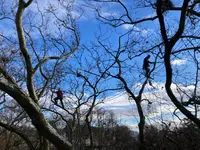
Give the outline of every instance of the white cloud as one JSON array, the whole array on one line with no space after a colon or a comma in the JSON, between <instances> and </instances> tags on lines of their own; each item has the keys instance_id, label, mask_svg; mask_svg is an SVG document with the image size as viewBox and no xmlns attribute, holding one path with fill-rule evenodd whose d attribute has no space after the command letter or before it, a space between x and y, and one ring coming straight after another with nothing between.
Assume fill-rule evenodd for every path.
<instances>
[{"instance_id":1,"label":"white cloud","mask_svg":"<svg viewBox=\"0 0 200 150\"><path fill-rule=\"evenodd\" d=\"M185 59L176 59L171 62L173 66L174 65L178 65L176 66L184 65L187 61L186 57Z\"/></svg>"},{"instance_id":2,"label":"white cloud","mask_svg":"<svg viewBox=\"0 0 200 150\"><path fill-rule=\"evenodd\" d=\"M147 118L147 120L150 120L154 122L160 122L164 120L165 121L169 122L175 120L178 124L178 120L173 114L176 108L170 99L169 99L164 87L165 87L165 84L160 82L154 82L153 84L156 88L157 89L152 89L152 87L145 87L150 89L150 91L146 90L143 94L143 99L147 99L153 103L149 106L147 101L143 101L142 104L143 109L144 113ZM131 129L136 130L137 130L137 126L139 118L136 106L134 100L129 101L127 93L125 92L121 92L123 93L118 93L114 96L105 99L104 103L98 106L105 108L105 109L113 111L113 112L119 120L124 120L120 123L124 123L129 126L134 128ZM188 98L185 94L181 95L181 98L177 90L177 85L173 84L172 85L171 87L179 101L183 97L183 101L189 100L188 99ZM194 86L189 85L189 86L178 85L181 89L187 93L190 91L194 89ZM176 109L176 113L177 111L179 117L183 118L184 117L180 111ZM192 106L186 108L192 112L193 111L194 111L193 105ZM137 86L139 89L138 85L137 83Z\"/></svg>"},{"instance_id":3,"label":"white cloud","mask_svg":"<svg viewBox=\"0 0 200 150\"><path fill-rule=\"evenodd\" d=\"M124 92L120 93L118 93L114 96L109 97L105 99L103 104L100 105L103 107L105 106L110 107L125 106L130 105L130 102L128 100L128 95Z\"/></svg>"},{"instance_id":4,"label":"white cloud","mask_svg":"<svg viewBox=\"0 0 200 150\"><path fill-rule=\"evenodd\" d=\"M133 25L129 24L125 24L122 26L125 30L129 30L133 28Z\"/></svg>"},{"instance_id":5,"label":"white cloud","mask_svg":"<svg viewBox=\"0 0 200 150\"><path fill-rule=\"evenodd\" d=\"M142 105L143 111L147 119L147 123L153 124L156 123L158 125L162 123L162 121L179 123L179 121L173 114L176 108L169 98L164 88L165 83L157 82L153 82L155 89L151 89L153 88L147 86L145 92L144 92L142 97L143 99L147 99L153 103L149 106L147 101L142 101ZM128 126L133 130L137 131L138 130L137 125L138 125L139 117L136 105L134 100L130 100L126 92L118 92L120 93L116 93L116 95L112 96L106 98L103 103L100 103L97 107L102 109L103 110L112 111L115 116L120 124L123 124ZM72 112L74 111L73 106L76 102L76 98L72 96L70 99L67 97L64 98L64 101L66 108ZM69 117L63 110L56 106L50 101L50 97L45 100L45 98L42 103L47 103L44 105L47 105L61 113L65 114L64 117ZM173 84L172 85L171 87L175 95L178 99L183 98L184 101L188 100L188 97L184 94L180 96L177 90L177 85ZM189 93L189 91L193 91L194 90L194 86L190 85L188 86L178 85L184 93ZM89 105L86 104L80 108L82 113L83 112L88 111ZM180 111L178 110L175 112L177 113L179 117L183 118L184 117ZM191 106L186 108L192 112L194 111L194 107ZM96 118L96 114L93 114L93 119L95 120ZM138 87L139 83L138 82L136 87ZM197 90L199 91L199 87Z\"/></svg>"},{"instance_id":6,"label":"white cloud","mask_svg":"<svg viewBox=\"0 0 200 150\"><path fill-rule=\"evenodd\" d=\"M156 12L152 12L152 13L144 17L145 18L151 18L156 16L157 15Z\"/></svg>"},{"instance_id":7,"label":"white cloud","mask_svg":"<svg viewBox=\"0 0 200 150\"><path fill-rule=\"evenodd\" d=\"M153 33L153 30L148 28L146 29L137 27L133 25L129 24L126 24L122 25L122 28L126 30L133 30L134 32L134 34L138 34L143 37L147 37L149 35Z\"/></svg>"},{"instance_id":8,"label":"white cloud","mask_svg":"<svg viewBox=\"0 0 200 150\"><path fill-rule=\"evenodd\" d=\"M117 13L115 12L110 13L112 12L107 12L103 11L105 12L101 12L101 16L106 17L113 17L117 16Z\"/></svg>"}]
</instances>

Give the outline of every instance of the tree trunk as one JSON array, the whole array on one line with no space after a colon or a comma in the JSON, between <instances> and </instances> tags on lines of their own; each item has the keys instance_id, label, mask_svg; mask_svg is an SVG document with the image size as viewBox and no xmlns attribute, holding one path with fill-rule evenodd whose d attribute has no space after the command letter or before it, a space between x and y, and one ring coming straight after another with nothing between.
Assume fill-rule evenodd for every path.
<instances>
[{"instance_id":1,"label":"tree trunk","mask_svg":"<svg viewBox=\"0 0 200 150\"><path fill-rule=\"evenodd\" d=\"M86 123L88 128L90 140L90 146L91 150L95 149L94 148L93 141L93 136L92 129L90 123L89 119L88 121L88 115L86 118Z\"/></svg>"},{"instance_id":2,"label":"tree trunk","mask_svg":"<svg viewBox=\"0 0 200 150\"><path fill-rule=\"evenodd\" d=\"M179 102L177 98L174 94L171 88L173 71L172 72L171 59L171 55L172 49L177 42L180 38L184 31L186 18L188 8L189 0L184 0L181 13L179 26L176 32L173 37L168 38L167 33L165 26L164 16L163 15L161 11L161 0L158 0L158 2L157 13L160 25L161 34L165 45L164 64L165 64L166 76L165 88L167 93L171 100L174 104L185 116L191 120L200 128L200 120L188 110Z\"/></svg>"},{"instance_id":3,"label":"tree trunk","mask_svg":"<svg viewBox=\"0 0 200 150\"><path fill-rule=\"evenodd\" d=\"M50 150L50 146L49 142L44 136L40 136L40 150Z\"/></svg>"},{"instance_id":4,"label":"tree trunk","mask_svg":"<svg viewBox=\"0 0 200 150\"><path fill-rule=\"evenodd\" d=\"M140 100L136 100L136 103L140 119L140 121L138 125L139 129L139 139L140 145L139 146L139 150L145 150L146 148L145 147L144 132L145 120L145 116L144 116L140 101L142 100L138 101Z\"/></svg>"}]
</instances>

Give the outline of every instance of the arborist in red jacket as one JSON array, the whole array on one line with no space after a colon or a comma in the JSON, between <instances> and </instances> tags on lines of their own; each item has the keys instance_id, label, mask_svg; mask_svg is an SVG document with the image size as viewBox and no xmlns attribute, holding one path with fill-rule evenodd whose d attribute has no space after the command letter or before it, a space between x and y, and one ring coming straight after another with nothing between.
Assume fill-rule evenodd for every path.
<instances>
[{"instance_id":1,"label":"arborist in red jacket","mask_svg":"<svg viewBox=\"0 0 200 150\"><path fill-rule=\"evenodd\" d=\"M54 99L56 106L58 103L58 101L59 99L63 108L64 106L62 99L63 101L63 92L59 87L58 91L55 92L57 95L56 99L55 97Z\"/></svg>"}]
</instances>

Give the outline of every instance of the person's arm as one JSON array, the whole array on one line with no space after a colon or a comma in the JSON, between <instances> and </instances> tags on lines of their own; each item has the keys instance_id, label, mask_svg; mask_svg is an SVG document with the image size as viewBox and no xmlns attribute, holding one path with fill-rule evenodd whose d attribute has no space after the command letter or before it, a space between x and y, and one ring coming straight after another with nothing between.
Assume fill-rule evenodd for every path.
<instances>
[{"instance_id":1,"label":"person's arm","mask_svg":"<svg viewBox=\"0 0 200 150\"><path fill-rule=\"evenodd\" d=\"M148 63L153 64L155 62L148 61Z\"/></svg>"}]
</instances>

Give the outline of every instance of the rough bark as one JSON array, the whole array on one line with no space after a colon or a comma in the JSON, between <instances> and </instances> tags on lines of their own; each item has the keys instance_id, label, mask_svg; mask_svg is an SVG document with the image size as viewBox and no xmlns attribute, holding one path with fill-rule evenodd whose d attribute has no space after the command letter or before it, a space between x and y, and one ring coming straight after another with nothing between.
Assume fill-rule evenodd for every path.
<instances>
[{"instance_id":1,"label":"rough bark","mask_svg":"<svg viewBox=\"0 0 200 150\"><path fill-rule=\"evenodd\" d=\"M31 58L27 50L26 43L25 41L23 28L22 23L22 16L25 9L27 7L31 4L32 0L29 0L26 4L23 0L19 0L18 8L15 19L16 27L18 36L19 44L20 49L22 54L24 58L26 63L27 77L27 88L30 96L36 103L38 100L35 90L34 91L33 76L34 76Z\"/></svg>"}]
</instances>

